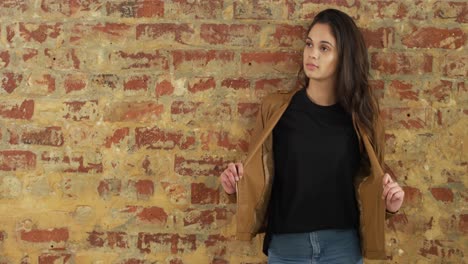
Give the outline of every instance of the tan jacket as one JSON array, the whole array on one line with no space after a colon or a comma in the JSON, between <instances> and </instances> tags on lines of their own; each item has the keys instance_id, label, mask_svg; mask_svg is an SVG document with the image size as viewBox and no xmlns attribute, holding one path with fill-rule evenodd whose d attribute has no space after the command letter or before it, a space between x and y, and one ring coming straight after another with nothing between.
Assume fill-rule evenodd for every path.
<instances>
[{"instance_id":1,"label":"tan jacket","mask_svg":"<svg viewBox=\"0 0 468 264\"><path fill-rule=\"evenodd\" d=\"M280 92L269 95L262 102L253 132L251 136L248 154L243 163L244 169L244 177L236 183L237 193L237 211L236 215L237 225L236 239L241 240L251 240L255 235L266 232L266 214L272 188L272 175L274 168L272 146L272 131L289 104L292 97L299 89L289 92ZM367 152L371 164L361 164L355 182L356 197L360 213L360 233L362 253L365 258L372 259L386 259L385 244L385 235L384 231L385 219L392 215L385 212L385 201L381 197L383 190L383 169L366 134L361 133L353 117L353 121L357 135L363 145L363 150ZM383 136L380 136L377 144L384 144ZM383 134L383 126L375 129Z\"/></svg>"}]
</instances>

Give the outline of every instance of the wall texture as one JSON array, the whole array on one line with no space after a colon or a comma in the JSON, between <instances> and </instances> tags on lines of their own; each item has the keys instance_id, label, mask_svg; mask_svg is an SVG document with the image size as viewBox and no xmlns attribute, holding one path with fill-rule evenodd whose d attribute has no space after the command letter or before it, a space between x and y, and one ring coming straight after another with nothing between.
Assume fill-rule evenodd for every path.
<instances>
[{"instance_id":1,"label":"wall texture","mask_svg":"<svg viewBox=\"0 0 468 264\"><path fill-rule=\"evenodd\" d=\"M180 264L185 263L265 263L259 236L250 243L235 241L235 202L222 191L217 178L228 162L242 160L248 148L248 140L260 100L274 90L294 88L306 27L317 12L327 7L336 7L352 15L363 30L368 44L373 77L372 86L379 94L387 133L387 164L406 192L406 200L401 212L387 223L388 261L370 261L365 263L463 263L468 251L467 175L468 171L468 96L466 83L468 58L466 47L468 13L466 1L278 0L233 1L229 0L112 0L0 0L0 263L113 263L139 264L146 263Z\"/></svg>"}]
</instances>

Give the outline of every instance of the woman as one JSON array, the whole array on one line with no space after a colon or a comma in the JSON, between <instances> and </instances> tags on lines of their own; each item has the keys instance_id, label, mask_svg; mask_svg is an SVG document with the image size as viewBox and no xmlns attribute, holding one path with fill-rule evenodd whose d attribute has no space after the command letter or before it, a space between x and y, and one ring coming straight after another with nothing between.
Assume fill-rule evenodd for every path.
<instances>
[{"instance_id":1,"label":"woman","mask_svg":"<svg viewBox=\"0 0 468 264\"><path fill-rule=\"evenodd\" d=\"M309 28L303 53L303 70L305 74L304 86L289 92L281 92L267 96L262 102L250 144L248 155L244 163L230 163L221 175L221 183L227 194L237 194L237 239L249 240L259 233L266 232L263 251L269 258L267 263L363 263L363 257L374 259L386 259L384 229L385 219L396 213L402 205L404 193L400 186L381 169L384 163L384 131L379 115L379 105L368 84L369 68L367 51L362 35L353 20L343 12L333 9L328 9L317 14Z\"/></svg>"}]
</instances>

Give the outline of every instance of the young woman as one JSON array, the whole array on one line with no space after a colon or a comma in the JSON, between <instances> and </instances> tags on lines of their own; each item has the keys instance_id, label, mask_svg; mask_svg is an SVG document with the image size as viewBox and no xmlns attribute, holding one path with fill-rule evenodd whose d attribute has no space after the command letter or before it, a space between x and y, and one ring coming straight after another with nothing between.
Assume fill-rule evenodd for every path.
<instances>
[{"instance_id":1,"label":"young woman","mask_svg":"<svg viewBox=\"0 0 468 264\"><path fill-rule=\"evenodd\" d=\"M363 263L363 257L371 259L386 259L384 230L385 219L396 213L402 205L404 193L401 187L382 168L384 164L384 131L379 115L379 105L368 84L369 70L367 50L362 36L354 21L346 14L336 9L328 9L317 14L309 28L303 53L304 85L290 92L280 92L267 96L262 102L250 143L247 157L243 163L230 163L220 176L221 183L227 194L237 194L237 239L250 240L257 234L266 232L263 251L269 258L267 263Z\"/></svg>"}]
</instances>

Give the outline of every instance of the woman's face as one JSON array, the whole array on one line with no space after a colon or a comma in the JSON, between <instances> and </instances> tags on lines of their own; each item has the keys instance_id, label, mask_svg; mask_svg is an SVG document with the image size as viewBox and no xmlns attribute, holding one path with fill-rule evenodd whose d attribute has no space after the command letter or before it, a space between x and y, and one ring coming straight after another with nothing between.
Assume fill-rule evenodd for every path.
<instances>
[{"instance_id":1,"label":"woman's face","mask_svg":"<svg viewBox=\"0 0 468 264\"><path fill-rule=\"evenodd\" d=\"M306 43L303 54L303 63L304 71L307 77L313 80L321 81L325 80L336 79L336 72L338 61L338 51L336 45L336 40L332 34L330 26L327 24L316 23L311 29L306 40Z\"/></svg>"}]
</instances>

